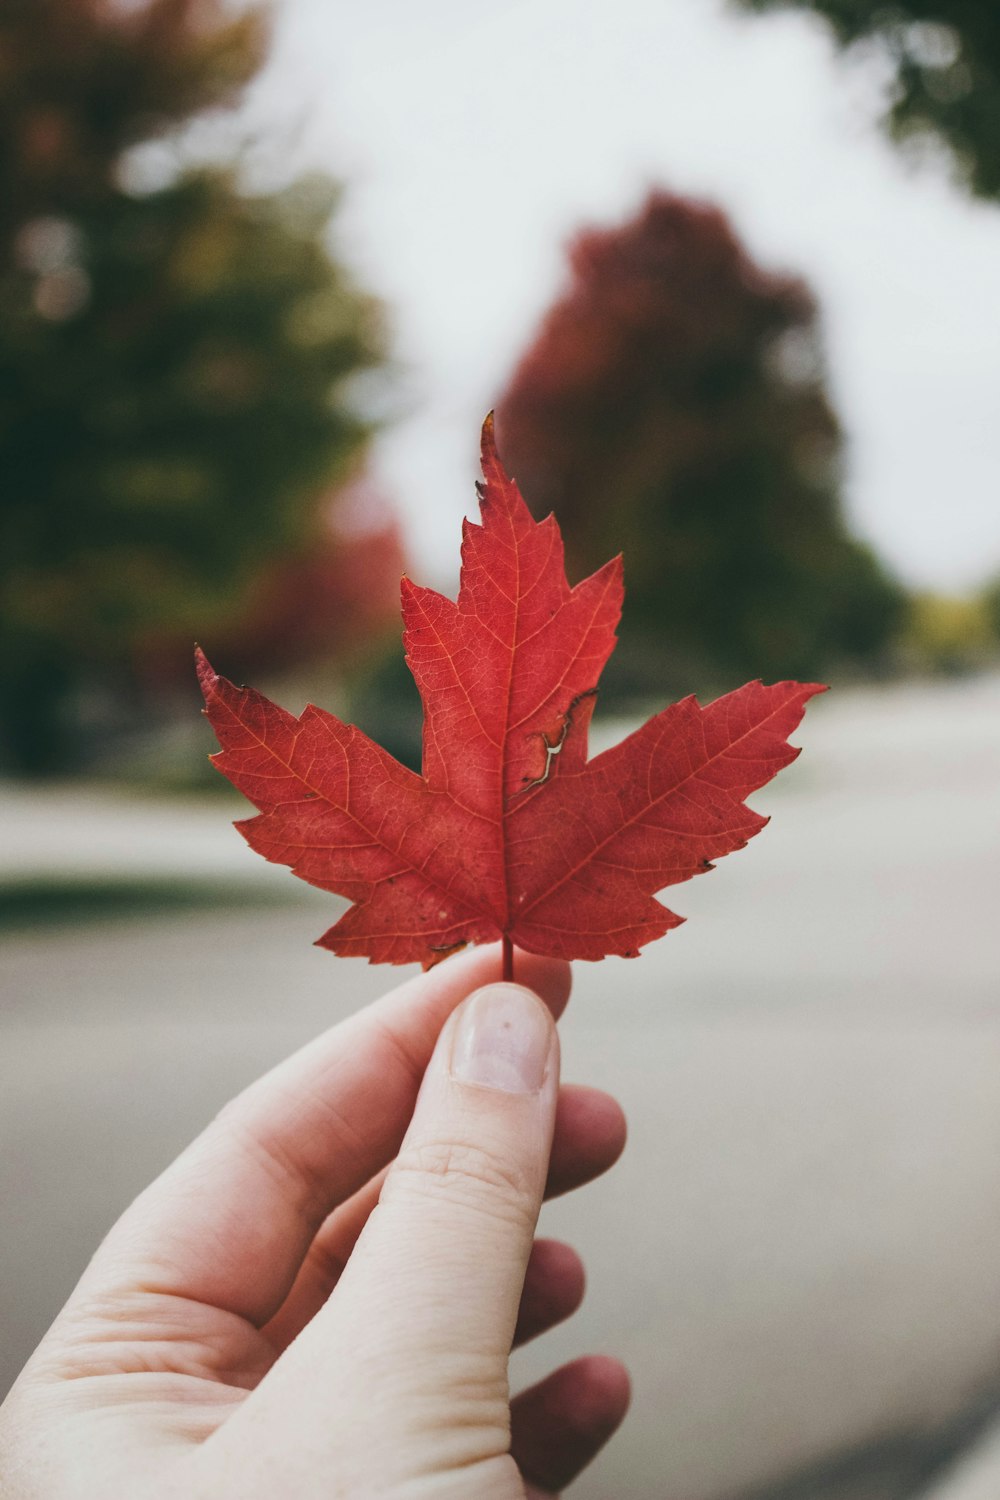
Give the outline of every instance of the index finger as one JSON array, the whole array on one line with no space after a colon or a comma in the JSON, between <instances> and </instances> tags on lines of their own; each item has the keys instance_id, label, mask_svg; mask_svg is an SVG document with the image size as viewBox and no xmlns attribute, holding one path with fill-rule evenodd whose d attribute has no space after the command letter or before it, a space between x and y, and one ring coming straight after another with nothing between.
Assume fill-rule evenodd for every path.
<instances>
[{"instance_id":1,"label":"index finger","mask_svg":"<svg viewBox=\"0 0 1000 1500\"><path fill-rule=\"evenodd\" d=\"M141 1286L145 1291L190 1299L237 1314L260 1327L273 1315L286 1296L319 1226L335 1206L350 1196L394 1156L408 1124L422 1076L444 1022L460 1002L475 989L500 977L499 946L460 955L413 979L301 1049L234 1099L196 1141L135 1201L105 1241L80 1285L89 1289ZM522 954L517 979L537 992L557 1017L565 1007L570 987L569 966L563 961Z\"/></svg>"}]
</instances>

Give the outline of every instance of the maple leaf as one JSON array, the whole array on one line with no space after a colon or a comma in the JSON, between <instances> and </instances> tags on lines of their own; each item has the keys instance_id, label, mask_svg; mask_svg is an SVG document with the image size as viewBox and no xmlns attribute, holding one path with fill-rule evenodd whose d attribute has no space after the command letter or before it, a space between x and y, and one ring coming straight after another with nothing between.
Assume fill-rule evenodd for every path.
<instances>
[{"instance_id":1,"label":"maple leaf","mask_svg":"<svg viewBox=\"0 0 1000 1500\"><path fill-rule=\"evenodd\" d=\"M786 742L819 684L753 682L703 708L692 696L668 707L615 747L588 761L587 734L600 674L613 648L624 592L620 557L571 589L565 577L562 538L553 516L537 524L497 457L491 417L482 436L481 526L464 522L460 589L456 602L403 579L404 647L424 705L423 775L410 771L357 728L310 704L298 719L254 691L221 679L198 651L206 711L222 747L212 760L260 811L236 825L253 849L314 885L348 899L350 908L318 942L337 953L383 962L431 964L463 944L503 939L507 971L512 947L568 958L630 957L683 920L654 899L657 891L712 868L712 860L743 846L767 821L743 801L800 753Z\"/></svg>"}]
</instances>

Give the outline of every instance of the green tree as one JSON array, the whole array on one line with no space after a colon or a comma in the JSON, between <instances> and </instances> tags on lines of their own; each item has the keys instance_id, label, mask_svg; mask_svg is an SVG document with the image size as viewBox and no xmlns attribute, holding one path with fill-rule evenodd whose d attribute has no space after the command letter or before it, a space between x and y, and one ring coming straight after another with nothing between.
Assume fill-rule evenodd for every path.
<instances>
[{"instance_id":1,"label":"green tree","mask_svg":"<svg viewBox=\"0 0 1000 1500\"><path fill-rule=\"evenodd\" d=\"M893 65L893 79L888 124L901 140L931 132L947 143L974 191L984 197L1000 197L1000 9L989 0L896 0L887 4L872 4L865 0L739 0L746 7L760 11L795 6L812 11L827 20L842 47L878 42Z\"/></svg>"},{"instance_id":2,"label":"green tree","mask_svg":"<svg viewBox=\"0 0 1000 1500\"><path fill-rule=\"evenodd\" d=\"M234 103L264 57L266 36L259 12L234 17L221 0L151 0L139 6L103 0L8 0L0 13L0 715L5 761L28 772L69 763L78 742L81 689L128 694L148 641L201 635L245 607L261 571L284 554L300 554L317 528L317 499L357 468L369 431L349 402L348 379L383 357L378 308L353 287L323 246L337 191L328 180L307 179L269 197L246 194L231 170L189 168L151 192L130 191L123 166L130 148L180 130L196 113Z\"/></svg>"},{"instance_id":3,"label":"green tree","mask_svg":"<svg viewBox=\"0 0 1000 1500\"><path fill-rule=\"evenodd\" d=\"M916 672L952 676L984 670L996 665L1000 635L997 607L1000 602L1000 593L988 589L977 595L953 596L926 591L917 592L912 597L901 644L903 657L908 667Z\"/></svg>"},{"instance_id":4,"label":"green tree","mask_svg":"<svg viewBox=\"0 0 1000 1500\"><path fill-rule=\"evenodd\" d=\"M709 687L744 676L815 675L850 662L870 662L884 650L901 616L902 594L869 549L850 537L841 514L838 486L839 428L825 389L815 304L802 280L766 272L753 262L719 210L660 192L621 228L585 232L572 245L570 285L548 314L497 406L499 448L536 515L556 511L577 576L624 550L628 593L621 645L613 664L618 691L646 691L654 683Z\"/></svg>"},{"instance_id":5,"label":"green tree","mask_svg":"<svg viewBox=\"0 0 1000 1500\"><path fill-rule=\"evenodd\" d=\"M980 592L978 603L992 642L994 656L1000 645L1000 575L989 580Z\"/></svg>"}]
</instances>

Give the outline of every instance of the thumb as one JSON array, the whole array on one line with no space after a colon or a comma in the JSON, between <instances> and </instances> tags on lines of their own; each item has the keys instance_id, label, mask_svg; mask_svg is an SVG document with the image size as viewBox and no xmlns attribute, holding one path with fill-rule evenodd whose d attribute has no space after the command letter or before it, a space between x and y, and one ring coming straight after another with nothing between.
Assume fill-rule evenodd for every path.
<instances>
[{"instance_id":1,"label":"thumb","mask_svg":"<svg viewBox=\"0 0 1000 1500\"><path fill-rule=\"evenodd\" d=\"M382 1289L386 1322L397 1326L393 1341L399 1354L412 1345L419 1349L421 1380L435 1351L478 1361L493 1361L504 1380L523 1284L547 1177L559 1081L558 1039L550 1012L531 991L505 982L480 989L459 1008L441 1034L421 1088L413 1119L357 1254L357 1271L374 1276Z\"/></svg>"},{"instance_id":2,"label":"thumb","mask_svg":"<svg viewBox=\"0 0 1000 1500\"><path fill-rule=\"evenodd\" d=\"M375 1208L329 1301L288 1350L239 1415L279 1407L282 1430L298 1429L304 1451L324 1451L323 1473L337 1472L347 1494L393 1493L419 1476L437 1475L440 1495L488 1497L524 1494L509 1452L510 1424L507 1364L547 1173L558 1090L558 1042L551 1014L530 990L505 982L488 986L471 995L446 1023L426 1071L411 1123Z\"/></svg>"}]
</instances>

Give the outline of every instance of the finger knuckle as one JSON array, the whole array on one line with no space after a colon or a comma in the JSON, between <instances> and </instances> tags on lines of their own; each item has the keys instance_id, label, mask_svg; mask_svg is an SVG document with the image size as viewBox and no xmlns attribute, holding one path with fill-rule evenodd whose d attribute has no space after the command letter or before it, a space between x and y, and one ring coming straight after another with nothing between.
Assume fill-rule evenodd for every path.
<instances>
[{"instance_id":1,"label":"finger knuckle","mask_svg":"<svg viewBox=\"0 0 1000 1500\"><path fill-rule=\"evenodd\" d=\"M506 1159L500 1150L478 1143L453 1139L418 1143L402 1149L390 1178L392 1189L398 1192L416 1192L431 1198L440 1198L518 1225L528 1221L533 1224L537 1211L530 1175L519 1163Z\"/></svg>"}]
</instances>

